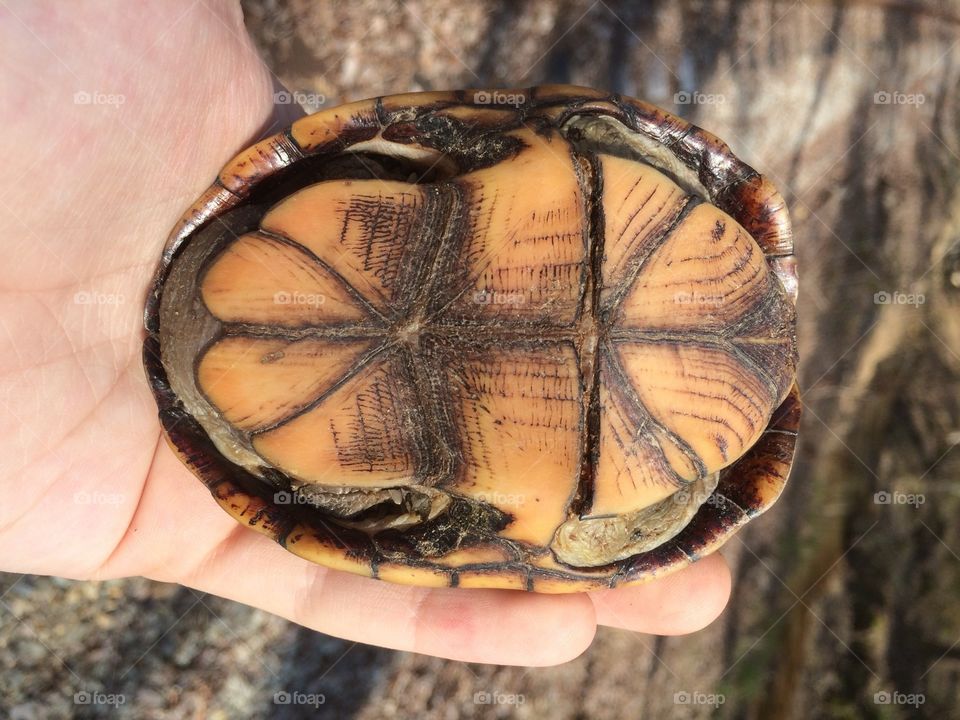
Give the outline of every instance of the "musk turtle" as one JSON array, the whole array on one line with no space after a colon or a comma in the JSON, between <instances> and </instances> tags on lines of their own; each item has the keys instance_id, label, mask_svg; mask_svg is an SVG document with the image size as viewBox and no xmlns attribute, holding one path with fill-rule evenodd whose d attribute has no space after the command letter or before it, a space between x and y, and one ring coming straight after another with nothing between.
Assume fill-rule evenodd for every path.
<instances>
[{"instance_id":1,"label":"musk turtle","mask_svg":"<svg viewBox=\"0 0 960 720\"><path fill-rule=\"evenodd\" d=\"M168 442L231 515L298 555L330 567L403 583L566 592L634 583L677 569L718 548L735 530L778 499L793 460L799 414L795 304L797 284L789 217L779 192L716 137L652 105L619 95L570 86L543 86L524 90L432 92L379 97L317 112L238 154L171 231L146 309L145 364Z\"/></svg>"}]
</instances>

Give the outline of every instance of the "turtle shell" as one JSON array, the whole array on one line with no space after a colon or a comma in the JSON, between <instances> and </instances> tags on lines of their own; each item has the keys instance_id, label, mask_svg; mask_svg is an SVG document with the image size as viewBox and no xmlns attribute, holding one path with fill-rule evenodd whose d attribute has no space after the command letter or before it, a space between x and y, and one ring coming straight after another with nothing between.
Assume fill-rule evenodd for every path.
<instances>
[{"instance_id":1,"label":"turtle shell","mask_svg":"<svg viewBox=\"0 0 960 720\"><path fill-rule=\"evenodd\" d=\"M172 230L146 309L145 363L169 443L230 514L307 560L400 583L565 592L629 584L673 571L718 548L735 530L778 499L793 459L800 409L796 387L795 268L789 219L779 192L713 136L647 103L583 88L551 85L523 90L436 92L382 97L319 112L238 154Z\"/></svg>"}]
</instances>

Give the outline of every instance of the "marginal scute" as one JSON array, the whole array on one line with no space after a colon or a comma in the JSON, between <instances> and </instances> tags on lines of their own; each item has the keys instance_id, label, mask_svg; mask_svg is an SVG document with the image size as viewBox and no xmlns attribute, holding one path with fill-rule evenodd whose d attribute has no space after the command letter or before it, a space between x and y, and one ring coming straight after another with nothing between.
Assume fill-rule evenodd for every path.
<instances>
[{"instance_id":1,"label":"marginal scute","mask_svg":"<svg viewBox=\"0 0 960 720\"><path fill-rule=\"evenodd\" d=\"M801 407L798 388L795 384L787 397L773 415L768 429L751 449L736 464L723 472L718 490L727 499L741 508L751 517L761 513L776 501L783 489L788 477L794 454Z\"/></svg>"},{"instance_id":2,"label":"marginal scute","mask_svg":"<svg viewBox=\"0 0 960 720\"><path fill-rule=\"evenodd\" d=\"M467 569L458 571L457 576L457 587L468 588L480 588L510 590L527 590L527 580L524 574L519 572L503 572L498 569L473 570Z\"/></svg>"},{"instance_id":3,"label":"marginal scute","mask_svg":"<svg viewBox=\"0 0 960 720\"><path fill-rule=\"evenodd\" d=\"M241 196L246 195L250 188L261 179L287 167L303 157L300 149L293 144L285 133L278 133L255 144L234 158L223 168L218 176L220 183L232 192Z\"/></svg>"},{"instance_id":4,"label":"marginal scute","mask_svg":"<svg viewBox=\"0 0 960 720\"><path fill-rule=\"evenodd\" d=\"M372 571L372 553L369 549L369 543L358 546L355 540L356 533L341 530L331 531L331 523L324 523L322 536L311 524L302 523L294 526L283 538L283 546L295 555L314 562L323 557L323 564L331 569L365 575L370 575Z\"/></svg>"},{"instance_id":5,"label":"marginal scute","mask_svg":"<svg viewBox=\"0 0 960 720\"><path fill-rule=\"evenodd\" d=\"M580 101L607 97L609 93L604 91L584 86L577 86L562 84L545 84L522 91L532 100L540 104L551 104L566 105L573 100Z\"/></svg>"},{"instance_id":6,"label":"marginal scute","mask_svg":"<svg viewBox=\"0 0 960 720\"><path fill-rule=\"evenodd\" d=\"M450 572L438 567L417 567L396 563L381 563L377 569L378 577L382 580L409 585L417 585L427 587L442 587L450 584Z\"/></svg>"},{"instance_id":7,"label":"marginal scute","mask_svg":"<svg viewBox=\"0 0 960 720\"><path fill-rule=\"evenodd\" d=\"M501 546L479 546L460 549L437 558L437 562L447 567L454 568L469 565L482 565L499 564L508 562L512 559L511 554L505 551Z\"/></svg>"},{"instance_id":8,"label":"marginal scute","mask_svg":"<svg viewBox=\"0 0 960 720\"><path fill-rule=\"evenodd\" d=\"M793 239L791 223L786 208L786 204L781 194L767 178L755 175L736 189L739 201L757 209L744 217L744 226L756 240L767 256L773 258L793 256Z\"/></svg>"},{"instance_id":9,"label":"marginal scute","mask_svg":"<svg viewBox=\"0 0 960 720\"><path fill-rule=\"evenodd\" d=\"M270 505L265 499L236 491L229 483L220 483L211 488L214 499L226 512L240 522L261 534L274 537L283 529L271 521Z\"/></svg>"},{"instance_id":10,"label":"marginal scute","mask_svg":"<svg viewBox=\"0 0 960 720\"><path fill-rule=\"evenodd\" d=\"M451 118L459 122L464 122L474 129L492 128L518 123L516 110L493 107L484 109L462 106L454 106L449 108L438 110L433 114L437 116Z\"/></svg>"},{"instance_id":11,"label":"marginal scute","mask_svg":"<svg viewBox=\"0 0 960 720\"><path fill-rule=\"evenodd\" d=\"M375 135L380 127L376 112L375 100L363 100L320 111L294 122L290 129L290 135L305 153L336 150L360 139L369 139Z\"/></svg>"},{"instance_id":12,"label":"marginal scute","mask_svg":"<svg viewBox=\"0 0 960 720\"><path fill-rule=\"evenodd\" d=\"M411 114L419 109L436 105L447 105L456 103L456 93L449 91L430 91L426 92L414 92L385 96L379 100L385 113L404 113Z\"/></svg>"},{"instance_id":13,"label":"marginal scute","mask_svg":"<svg viewBox=\"0 0 960 720\"><path fill-rule=\"evenodd\" d=\"M538 117L548 119L552 122L560 124L575 116L608 116L620 120L623 116L622 110L614 103L605 99L598 98L579 102L574 106L556 105L537 109L531 113Z\"/></svg>"}]
</instances>

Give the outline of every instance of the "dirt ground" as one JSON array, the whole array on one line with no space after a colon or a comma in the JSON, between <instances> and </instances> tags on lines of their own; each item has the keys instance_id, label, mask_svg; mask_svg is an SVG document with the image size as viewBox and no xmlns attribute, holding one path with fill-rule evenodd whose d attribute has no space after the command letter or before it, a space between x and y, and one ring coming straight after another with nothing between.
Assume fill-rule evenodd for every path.
<instances>
[{"instance_id":1,"label":"dirt ground","mask_svg":"<svg viewBox=\"0 0 960 720\"><path fill-rule=\"evenodd\" d=\"M0 713L18 720L67 717L174 718L537 718L613 720L631 718L960 718L960 525L960 450L960 115L960 6L945 2L619 2L584 0L528 2L246 0L247 23L273 72L310 108L406 90L567 82L610 89L658 103L717 134L782 189L793 214L801 274L801 380L806 408L795 472L780 503L725 547L736 580L731 606L712 627L691 636L667 639L603 630L587 654L561 667L532 670L456 663L357 645L308 631L256 610L187 589L136 579L96 583L0 575ZM74 702L78 686L124 697L123 705ZM276 704L275 693L297 693L306 704Z\"/></svg>"}]
</instances>

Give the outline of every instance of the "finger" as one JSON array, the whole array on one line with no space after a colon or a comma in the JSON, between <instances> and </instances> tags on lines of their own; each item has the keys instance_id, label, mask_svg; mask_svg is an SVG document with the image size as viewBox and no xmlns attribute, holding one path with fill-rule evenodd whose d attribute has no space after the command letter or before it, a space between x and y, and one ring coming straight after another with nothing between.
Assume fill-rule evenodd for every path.
<instances>
[{"instance_id":1,"label":"finger","mask_svg":"<svg viewBox=\"0 0 960 720\"><path fill-rule=\"evenodd\" d=\"M586 595L550 596L516 591L418 588L398 585L320 567L303 561L262 537L240 528L211 565L184 579L190 586L266 610L318 631L359 642L468 662L537 666L558 664L576 657L589 646L595 631L594 610Z\"/></svg>"},{"instance_id":2,"label":"finger","mask_svg":"<svg viewBox=\"0 0 960 720\"><path fill-rule=\"evenodd\" d=\"M582 653L591 643L596 627L594 608L587 594L549 595L502 590L432 589L402 586L320 567L292 555L272 541L238 524L217 506L206 490L163 445L159 451L133 523L103 576L119 574L142 574L159 580L177 582L257 607L324 633L359 642L469 662L538 666L562 663Z\"/></svg>"},{"instance_id":3,"label":"finger","mask_svg":"<svg viewBox=\"0 0 960 720\"><path fill-rule=\"evenodd\" d=\"M712 554L676 573L646 584L589 593L595 607L598 624L621 628L637 632L670 635L689 633L701 629L717 618L727 604L731 588L730 570L724 558L718 554Z\"/></svg>"}]
</instances>

